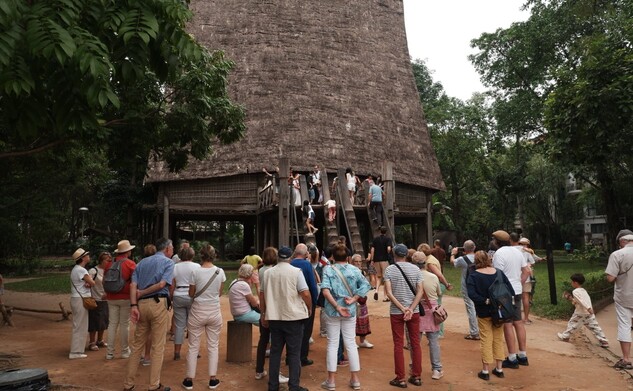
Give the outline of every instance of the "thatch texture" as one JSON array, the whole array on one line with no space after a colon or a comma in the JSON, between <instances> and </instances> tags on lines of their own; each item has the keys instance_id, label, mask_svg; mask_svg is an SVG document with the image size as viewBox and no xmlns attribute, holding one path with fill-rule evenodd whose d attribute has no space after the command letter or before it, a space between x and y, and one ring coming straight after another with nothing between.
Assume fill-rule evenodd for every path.
<instances>
[{"instance_id":1,"label":"thatch texture","mask_svg":"<svg viewBox=\"0 0 633 391\"><path fill-rule=\"evenodd\" d=\"M296 169L308 171L316 163L333 170L342 167L352 167L358 175L379 173L382 161L393 161L395 181L437 190L444 187L436 157L430 142L412 72L406 41L402 0L332 0L310 1L282 0L192 0L190 6L195 16L188 30L209 48L224 50L236 64L230 80L231 97L247 109L247 132L244 139L232 145L216 147L211 158L204 161L193 161L181 173L171 173L160 163L155 163L149 173L148 182L209 178L256 172L276 166L282 153Z\"/></svg>"}]
</instances>

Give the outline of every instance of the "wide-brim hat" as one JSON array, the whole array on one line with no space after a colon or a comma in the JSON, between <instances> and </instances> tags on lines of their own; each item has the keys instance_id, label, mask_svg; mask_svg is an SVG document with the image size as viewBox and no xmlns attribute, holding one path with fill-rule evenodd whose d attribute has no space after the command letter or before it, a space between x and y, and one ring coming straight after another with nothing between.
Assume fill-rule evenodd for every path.
<instances>
[{"instance_id":1,"label":"wide-brim hat","mask_svg":"<svg viewBox=\"0 0 633 391\"><path fill-rule=\"evenodd\" d=\"M73 253L72 258L74 262L75 260L75 262L82 258L86 255L90 255L88 254L90 253L82 248L79 248Z\"/></svg>"},{"instance_id":2,"label":"wide-brim hat","mask_svg":"<svg viewBox=\"0 0 633 391\"><path fill-rule=\"evenodd\" d=\"M135 248L136 246L130 244L129 240L120 240L122 241L118 242L117 248L114 253L122 254L120 253L125 253Z\"/></svg>"}]
</instances>

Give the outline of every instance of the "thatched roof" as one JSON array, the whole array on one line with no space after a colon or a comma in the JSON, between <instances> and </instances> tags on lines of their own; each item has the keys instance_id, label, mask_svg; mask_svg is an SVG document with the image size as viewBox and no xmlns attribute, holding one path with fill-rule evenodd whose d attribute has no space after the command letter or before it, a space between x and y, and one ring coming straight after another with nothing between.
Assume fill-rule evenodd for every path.
<instances>
[{"instance_id":1,"label":"thatched roof","mask_svg":"<svg viewBox=\"0 0 633 391\"><path fill-rule=\"evenodd\" d=\"M261 1L231 0L192 0L190 6L195 16L188 30L209 48L224 50L236 64L230 79L231 97L247 109L247 132L244 139L232 145L217 147L211 157L204 161L193 161L181 173L170 173L160 162L153 165L148 176L149 182L207 178L261 171L263 165L270 169L277 166L282 153L296 169L308 171L316 164L332 169L351 166L358 175L378 173L384 160L394 162L394 177L396 181L438 190L444 187L436 157L431 144L414 80L407 47L402 0L332 0L310 1L283 0Z\"/></svg>"}]
</instances>

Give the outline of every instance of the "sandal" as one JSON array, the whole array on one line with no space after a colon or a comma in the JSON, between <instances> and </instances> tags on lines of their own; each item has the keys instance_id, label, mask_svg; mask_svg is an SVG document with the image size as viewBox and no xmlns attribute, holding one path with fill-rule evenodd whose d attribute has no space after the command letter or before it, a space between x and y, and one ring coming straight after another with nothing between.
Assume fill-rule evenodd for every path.
<instances>
[{"instance_id":1,"label":"sandal","mask_svg":"<svg viewBox=\"0 0 633 391\"><path fill-rule=\"evenodd\" d=\"M480 340L480 336L478 335L469 335L471 334L464 336L464 339L469 340Z\"/></svg>"},{"instance_id":2,"label":"sandal","mask_svg":"<svg viewBox=\"0 0 633 391\"><path fill-rule=\"evenodd\" d=\"M99 351L99 348L96 343L91 343L90 342L88 350L89 349L91 351Z\"/></svg>"},{"instance_id":3,"label":"sandal","mask_svg":"<svg viewBox=\"0 0 633 391\"><path fill-rule=\"evenodd\" d=\"M407 385L405 380L401 380L397 378L395 378L388 383L392 386L393 386L401 388L407 388Z\"/></svg>"},{"instance_id":4,"label":"sandal","mask_svg":"<svg viewBox=\"0 0 633 391\"><path fill-rule=\"evenodd\" d=\"M99 347L106 347L108 346L107 343L102 340L98 341L97 341L96 345Z\"/></svg>"},{"instance_id":5,"label":"sandal","mask_svg":"<svg viewBox=\"0 0 633 391\"><path fill-rule=\"evenodd\" d=\"M408 378L408 382L416 386L421 386L422 384L421 378L413 376L411 376Z\"/></svg>"},{"instance_id":6,"label":"sandal","mask_svg":"<svg viewBox=\"0 0 633 391\"><path fill-rule=\"evenodd\" d=\"M615 363L614 368L619 369L624 369L629 370L633 369L633 365L631 362L627 362L622 359L619 360L619 361Z\"/></svg>"}]
</instances>

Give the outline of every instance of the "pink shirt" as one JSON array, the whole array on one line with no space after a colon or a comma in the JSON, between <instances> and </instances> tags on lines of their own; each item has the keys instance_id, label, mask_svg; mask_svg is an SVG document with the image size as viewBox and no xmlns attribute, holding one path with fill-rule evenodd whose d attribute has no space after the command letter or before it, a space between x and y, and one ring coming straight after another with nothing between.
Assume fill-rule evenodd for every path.
<instances>
[{"instance_id":1,"label":"pink shirt","mask_svg":"<svg viewBox=\"0 0 633 391\"><path fill-rule=\"evenodd\" d=\"M231 314L235 317L243 315L250 311L251 307L249 303L246 298L247 295L252 294L251 286L245 281L241 280L237 280L230 288L228 294L230 306Z\"/></svg>"}]
</instances>

